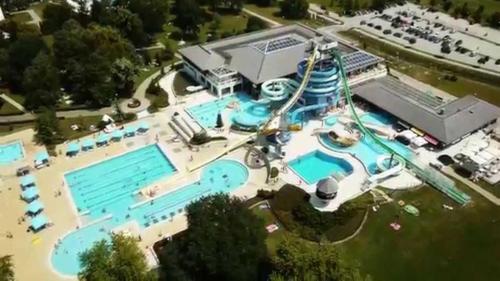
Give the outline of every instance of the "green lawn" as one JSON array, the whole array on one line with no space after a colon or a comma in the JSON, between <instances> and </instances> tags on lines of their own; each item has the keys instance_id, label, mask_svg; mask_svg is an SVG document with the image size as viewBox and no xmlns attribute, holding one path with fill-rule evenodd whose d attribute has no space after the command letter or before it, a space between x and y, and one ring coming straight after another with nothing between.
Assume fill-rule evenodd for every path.
<instances>
[{"instance_id":1,"label":"green lawn","mask_svg":"<svg viewBox=\"0 0 500 281\"><path fill-rule=\"evenodd\" d=\"M97 127L97 125L103 116L97 115L99 116L76 117L74 118L67 118L59 120L59 127L61 135L66 139L69 140L77 139L92 133L89 129L89 125L93 125ZM69 127L74 124L77 124L82 130L74 131Z\"/></svg>"},{"instance_id":2,"label":"green lawn","mask_svg":"<svg viewBox=\"0 0 500 281\"><path fill-rule=\"evenodd\" d=\"M315 20L311 19L304 19L299 21L295 21L286 19L280 15L280 8L277 6L264 7L258 6L254 4L245 4L245 8L251 11L270 19L285 25L292 24L298 22L316 28L328 25L328 23L323 20L319 19Z\"/></svg>"},{"instance_id":3,"label":"green lawn","mask_svg":"<svg viewBox=\"0 0 500 281\"><path fill-rule=\"evenodd\" d=\"M33 123L29 122L30 123L14 124L9 125L1 124L0 125L0 136L8 135L13 133L19 131L33 127Z\"/></svg>"},{"instance_id":4,"label":"green lawn","mask_svg":"<svg viewBox=\"0 0 500 281\"><path fill-rule=\"evenodd\" d=\"M279 244L285 237L287 235L292 235L283 228L280 224L280 228L276 231L267 235L266 242L267 247L270 255L274 255ZM258 207L260 206L255 206L252 210L255 214L263 220L266 226L275 223L279 224L278 220L270 210L271 209L262 209Z\"/></svg>"},{"instance_id":5,"label":"green lawn","mask_svg":"<svg viewBox=\"0 0 500 281\"><path fill-rule=\"evenodd\" d=\"M456 6L461 7L466 1L468 4L469 10L472 15L480 5L484 5L483 20L487 18L491 14L494 12L500 11L500 1L496 0L453 0L452 2L453 4L449 11L446 12L450 15ZM431 0L420 0L421 4L429 8ZM442 11L443 11L440 5L434 6ZM436 1L436 3L440 3L440 1Z\"/></svg>"},{"instance_id":6,"label":"green lawn","mask_svg":"<svg viewBox=\"0 0 500 281\"><path fill-rule=\"evenodd\" d=\"M14 14L10 16L10 19L15 22L19 24L24 23L26 23L32 20L32 19L29 13L25 12L22 13Z\"/></svg>"},{"instance_id":7,"label":"green lawn","mask_svg":"<svg viewBox=\"0 0 500 281\"><path fill-rule=\"evenodd\" d=\"M500 198L500 184L497 184L493 185L488 183L488 182L481 180L478 183L478 185L482 187L484 189L495 195L496 197Z\"/></svg>"},{"instance_id":8,"label":"green lawn","mask_svg":"<svg viewBox=\"0 0 500 281\"><path fill-rule=\"evenodd\" d=\"M21 114L24 113L17 108L8 102L4 101L3 105L0 108L0 115L8 115L17 114Z\"/></svg>"},{"instance_id":9,"label":"green lawn","mask_svg":"<svg viewBox=\"0 0 500 281\"><path fill-rule=\"evenodd\" d=\"M500 259L500 208L493 205L481 198L465 186L459 186L462 190L466 190L474 199L473 206L463 207L458 207L443 195L432 188L426 187L416 191L403 193L397 196L397 200L401 199L418 207L421 213L419 217L412 216L404 212L395 202L383 206L377 213L372 212L365 226L358 236L339 247L347 260L360 263L362 272L370 274L374 280L394 281L407 280L456 280L495 280L500 274L498 263ZM388 225L397 220L402 226L401 231L394 231ZM455 206L455 210L451 211L446 210L442 207L443 203Z\"/></svg>"},{"instance_id":10,"label":"green lawn","mask_svg":"<svg viewBox=\"0 0 500 281\"><path fill-rule=\"evenodd\" d=\"M366 36L356 31L347 31L340 34L352 40L359 42L362 47L369 52L385 58L389 66L416 79L440 89L458 97L473 94L480 98L497 105L500 105L500 95L497 94L500 92L500 79L496 79L482 74L447 64L443 61L438 61L418 55L390 45L381 41ZM459 79L455 82L443 79L446 74L453 74Z\"/></svg>"}]
</instances>

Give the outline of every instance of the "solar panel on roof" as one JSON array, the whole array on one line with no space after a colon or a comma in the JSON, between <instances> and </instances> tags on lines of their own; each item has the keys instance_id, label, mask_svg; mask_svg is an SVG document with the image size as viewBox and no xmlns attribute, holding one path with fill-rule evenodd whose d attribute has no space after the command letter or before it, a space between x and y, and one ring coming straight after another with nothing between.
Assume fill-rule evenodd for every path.
<instances>
[{"instance_id":1,"label":"solar panel on roof","mask_svg":"<svg viewBox=\"0 0 500 281\"><path fill-rule=\"evenodd\" d=\"M376 57L364 52L358 51L343 56L342 58L346 67L346 71L349 72L363 68L371 65L378 62L379 58Z\"/></svg>"},{"instance_id":2,"label":"solar panel on roof","mask_svg":"<svg viewBox=\"0 0 500 281\"><path fill-rule=\"evenodd\" d=\"M275 39L263 42L258 42L251 45L263 53L268 53L301 44L303 42L301 41L291 37L283 37L281 38Z\"/></svg>"}]
</instances>

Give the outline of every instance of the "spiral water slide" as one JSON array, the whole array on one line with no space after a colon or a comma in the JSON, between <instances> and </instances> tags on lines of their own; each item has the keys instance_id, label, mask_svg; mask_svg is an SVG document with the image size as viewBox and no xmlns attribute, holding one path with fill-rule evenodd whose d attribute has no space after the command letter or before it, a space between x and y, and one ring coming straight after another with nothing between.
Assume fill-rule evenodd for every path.
<instances>
[{"instance_id":1,"label":"spiral water slide","mask_svg":"<svg viewBox=\"0 0 500 281\"><path fill-rule=\"evenodd\" d=\"M282 121L286 120L288 111L292 108L299 99L303 93L306 88L314 68L315 63L319 58L318 47L316 46L311 54L308 58L307 68L302 80L299 86L295 92L283 106L274 112L266 123L262 127L260 131L265 135L272 133L279 129L279 127L284 125Z\"/></svg>"},{"instance_id":2,"label":"spiral water slide","mask_svg":"<svg viewBox=\"0 0 500 281\"><path fill-rule=\"evenodd\" d=\"M455 183L447 177L433 169L428 165L422 163L418 163L409 157L402 155L384 143L373 133L365 127L356 113L349 86L342 59L339 53L333 50L333 54L339 66L343 84L344 94L350 108L351 114L365 137L370 137L374 142L376 144L389 153L394 155L400 163L404 163L421 179L442 192L461 205L465 205L471 202L470 196L456 188Z\"/></svg>"}]
</instances>

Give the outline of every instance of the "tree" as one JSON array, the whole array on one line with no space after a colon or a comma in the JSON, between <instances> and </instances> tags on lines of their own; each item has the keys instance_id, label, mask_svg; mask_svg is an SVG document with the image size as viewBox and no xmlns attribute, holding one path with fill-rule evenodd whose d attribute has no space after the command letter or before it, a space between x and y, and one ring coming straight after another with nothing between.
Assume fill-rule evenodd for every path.
<instances>
[{"instance_id":1,"label":"tree","mask_svg":"<svg viewBox=\"0 0 500 281\"><path fill-rule=\"evenodd\" d=\"M43 11L43 19L41 28L44 34L50 34L60 29L65 22L70 19L75 17L72 6L71 6L66 2L56 4L48 3L45 7Z\"/></svg>"},{"instance_id":2,"label":"tree","mask_svg":"<svg viewBox=\"0 0 500 281\"><path fill-rule=\"evenodd\" d=\"M46 50L47 48L44 42L40 36L36 35L29 34L27 35L21 34L17 40L9 46L8 53L8 63L9 69L7 78L10 86L16 90L18 90L21 86L24 71L30 65L32 61L37 55L41 50Z\"/></svg>"},{"instance_id":3,"label":"tree","mask_svg":"<svg viewBox=\"0 0 500 281\"><path fill-rule=\"evenodd\" d=\"M202 12L200 7L198 3L194 0L176 0L175 4L176 10L176 14L175 23L182 31L183 35L196 35L199 31L199 25L203 23Z\"/></svg>"},{"instance_id":4,"label":"tree","mask_svg":"<svg viewBox=\"0 0 500 281\"><path fill-rule=\"evenodd\" d=\"M467 19L470 14L470 12L468 6L468 2L465 2L462 6L460 10L460 14L462 18Z\"/></svg>"},{"instance_id":5,"label":"tree","mask_svg":"<svg viewBox=\"0 0 500 281\"><path fill-rule=\"evenodd\" d=\"M432 7L430 8L435 8L435 7L437 4L437 0L430 0L429 3L429 5Z\"/></svg>"},{"instance_id":6,"label":"tree","mask_svg":"<svg viewBox=\"0 0 500 281\"><path fill-rule=\"evenodd\" d=\"M130 97L132 93L134 85L134 77L138 72L138 68L129 60L125 58L122 58L115 61L112 66L112 74L113 80L117 86L118 95L121 97Z\"/></svg>"},{"instance_id":7,"label":"tree","mask_svg":"<svg viewBox=\"0 0 500 281\"><path fill-rule=\"evenodd\" d=\"M453 5L453 2L450 0L445 0L442 2L442 6L443 10L448 11L450 10Z\"/></svg>"},{"instance_id":8,"label":"tree","mask_svg":"<svg viewBox=\"0 0 500 281\"><path fill-rule=\"evenodd\" d=\"M167 20L169 11L169 1L161 0L128 0L129 2L127 8L132 12L138 15L141 20L142 20L144 28L147 33L152 33L162 31L164 25Z\"/></svg>"},{"instance_id":9,"label":"tree","mask_svg":"<svg viewBox=\"0 0 500 281\"><path fill-rule=\"evenodd\" d=\"M359 0L354 0L353 6L353 10L355 11L359 11L361 8Z\"/></svg>"},{"instance_id":10,"label":"tree","mask_svg":"<svg viewBox=\"0 0 500 281\"><path fill-rule=\"evenodd\" d=\"M119 30L122 36L128 39L136 46L143 46L148 43L148 39L143 27L143 23L139 16L124 8L116 7L112 7L107 9L105 15L102 15L100 23L111 26Z\"/></svg>"},{"instance_id":11,"label":"tree","mask_svg":"<svg viewBox=\"0 0 500 281\"><path fill-rule=\"evenodd\" d=\"M57 119L55 111L46 107L42 107L35 121L35 127L36 133L35 138L37 142L46 145L54 145L60 140L58 119Z\"/></svg>"},{"instance_id":12,"label":"tree","mask_svg":"<svg viewBox=\"0 0 500 281\"><path fill-rule=\"evenodd\" d=\"M12 261L12 256L8 255L6 256L0 257L0 280L3 281L15 281Z\"/></svg>"},{"instance_id":13,"label":"tree","mask_svg":"<svg viewBox=\"0 0 500 281\"><path fill-rule=\"evenodd\" d=\"M217 116L216 124L216 128L222 128L224 127L224 123L223 121L221 112L219 112Z\"/></svg>"},{"instance_id":14,"label":"tree","mask_svg":"<svg viewBox=\"0 0 500 281\"><path fill-rule=\"evenodd\" d=\"M246 27L245 32L251 32L260 30L264 29L268 27L266 22L259 18L254 16L250 16L248 19Z\"/></svg>"},{"instance_id":15,"label":"tree","mask_svg":"<svg viewBox=\"0 0 500 281\"><path fill-rule=\"evenodd\" d=\"M138 246L135 238L121 235L112 235L111 241L103 240L95 243L93 247L80 255L80 261L82 265L82 269L78 275L79 280L86 281L100 280L117 281L125 280L144 281L151 281L156 280L156 276L151 272L148 269L145 257Z\"/></svg>"},{"instance_id":16,"label":"tree","mask_svg":"<svg viewBox=\"0 0 500 281\"><path fill-rule=\"evenodd\" d=\"M481 21L484 10L484 6L482 5L480 5L473 14L472 17L472 18L476 23L480 23Z\"/></svg>"},{"instance_id":17,"label":"tree","mask_svg":"<svg viewBox=\"0 0 500 281\"><path fill-rule=\"evenodd\" d=\"M50 107L54 107L60 97L60 85L58 69L54 65L51 58L43 51L34 58L32 65L27 68L24 73L23 84L23 90L26 96L25 105L27 109L35 109L41 106Z\"/></svg>"},{"instance_id":18,"label":"tree","mask_svg":"<svg viewBox=\"0 0 500 281\"><path fill-rule=\"evenodd\" d=\"M380 12L384 10L386 4L386 0L373 0L371 5L373 9L378 10Z\"/></svg>"},{"instance_id":19,"label":"tree","mask_svg":"<svg viewBox=\"0 0 500 281\"><path fill-rule=\"evenodd\" d=\"M255 0L251 1L251 2L259 6L264 7L268 7L272 5L273 4L273 0Z\"/></svg>"},{"instance_id":20,"label":"tree","mask_svg":"<svg viewBox=\"0 0 500 281\"><path fill-rule=\"evenodd\" d=\"M64 86L72 96L73 100L77 103L91 103L97 106L109 105L116 97L115 93L124 85L116 85L112 76L112 66L116 60L124 58L135 64L138 60L135 54L133 46L126 40L122 37L118 31L110 27L105 27L94 24L90 24L88 28L83 28L76 22L71 20L64 24L63 28L54 34L54 42L53 47L56 64L63 74L62 78Z\"/></svg>"},{"instance_id":21,"label":"tree","mask_svg":"<svg viewBox=\"0 0 500 281\"><path fill-rule=\"evenodd\" d=\"M302 19L307 17L308 13L309 4L308 4L307 0L285 0L281 2L281 15L288 19Z\"/></svg>"},{"instance_id":22,"label":"tree","mask_svg":"<svg viewBox=\"0 0 500 281\"><path fill-rule=\"evenodd\" d=\"M497 12L492 13L488 19L488 22L491 27L496 28L500 27L500 12L497 11Z\"/></svg>"},{"instance_id":23,"label":"tree","mask_svg":"<svg viewBox=\"0 0 500 281\"><path fill-rule=\"evenodd\" d=\"M272 260L274 270L270 280L294 280L321 281L325 280L332 281L357 281L370 279L362 277L357 268L348 265L342 260L334 247L329 245L313 244L309 244L305 241L288 237L283 240L278 246L275 257Z\"/></svg>"},{"instance_id":24,"label":"tree","mask_svg":"<svg viewBox=\"0 0 500 281\"><path fill-rule=\"evenodd\" d=\"M353 5L353 0L343 0L343 5L344 13L347 15L353 15L353 9L354 3Z\"/></svg>"},{"instance_id":25,"label":"tree","mask_svg":"<svg viewBox=\"0 0 500 281\"><path fill-rule=\"evenodd\" d=\"M174 281L183 280L230 281L256 281L259 267L265 259L267 250L264 241L266 236L263 221L252 213L241 200L222 194L209 196L191 204L187 208L188 230L181 236L166 245L160 256L160 260L165 273L165 280Z\"/></svg>"}]
</instances>

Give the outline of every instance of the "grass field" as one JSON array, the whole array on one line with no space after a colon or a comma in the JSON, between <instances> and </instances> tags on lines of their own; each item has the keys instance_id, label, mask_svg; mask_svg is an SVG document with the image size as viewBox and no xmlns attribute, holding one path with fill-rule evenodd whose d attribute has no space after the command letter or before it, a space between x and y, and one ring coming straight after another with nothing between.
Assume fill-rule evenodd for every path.
<instances>
[{"instance_id":1,"label":"grass field","mask_svg":"<svg viewBox=\"0 0 500 281\"><path fill-rule=\"evenodd\" d=\"M292 23L299 22L305 24L314 28L316 28L327 25L328 23L320 19L315 20L311 19L305 19L298 21L294 21L286 19L280 15L280 9L278 6L262 7L258 6L254 4L245 4L245 8L251 11L277 22L285 25L290 24L294 24Z\"/></svg>"},{"instance_id":2,"label":"grass field","mask_svg":"<svg viewBox=\"0 0 500 281\"><path fill-rule=\"evenodd\" d=\"M480 5L484 5L483 20L487 18L492 13L500 11L500 1L494 0L452 0L453 5L449 11L444 11L449 14L457 7L461 7L466 2L467 2L471 14L473 14ZM420 0L420 4L425 6L430 7L431 0ZM434 6L442 11L443 11L441 7L440 5ZM435 2L440 3L440 0Z\"/></svg>"},{"instance_id":3,"label":"grass field","mask_svg":"<svg viewBox=\"0 0 500 281\"><path fill-rule=\"evenodd\" d=\"M10 18L13 21L19 24L24 23L26 23L32 20L32 18L29 13L25 12L21 13L19 13L11 15Z\"/></svg>"},{"instance_id":4,"label":"grass field","mask_svg":"<svg viewBox=\"0 0 500 281\"><path fill-rule=\"evenodd\" d=\"M359 42L362 47L369 52L373 53L386 59L389 66L401 72L449 93L458 97L473 94L480 98L492 103L496 105L500 105L500 95L497 94L500 92L500 79L494 79L487 76L482 76L476 72L453 66L409 52L372 38L355 31L349 31L340 33L351 40ZM454 74L458 80L454 82L443 79L446 74Z\"/></svg>"},{"instance_id":5,"label":"grass field","mask_svg":"<svg viewBox=\"0 0 500 281\"><path fill-rule=\"evenodd\" d=\"M457 207L452 211L445 210L441 204L454 204L443 195L432 188L425 187L417 191L407 192L397 196L397 200L401 199L416 206L420 211L420 217L414 217L403 212L396 202L384 206L376 213L372 212L364 228L357 237L340 246L344 256L350 260L359 262L363 273L368 273L376 280L393 281L400 280L495 280L500 274L500 268L497 263L500 258L500 208L493 205L481 198L464 186L459 187L473 196L474 205L469 207ZM393 231L388 225L394 221L398 221L402 227L400 231Z\"/></svg>"}]
</instances>

